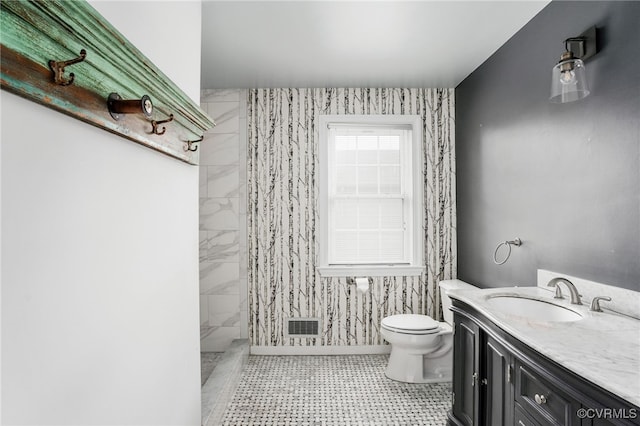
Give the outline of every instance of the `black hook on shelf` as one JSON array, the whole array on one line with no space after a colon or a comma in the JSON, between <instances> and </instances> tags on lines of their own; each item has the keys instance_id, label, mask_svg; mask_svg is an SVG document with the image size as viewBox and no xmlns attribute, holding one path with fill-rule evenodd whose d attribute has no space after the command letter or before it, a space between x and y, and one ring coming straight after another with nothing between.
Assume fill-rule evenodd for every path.
<instances>
[{"instance_id":1,"label":"black hook on shelf","mask_svg":"<svg viewBox=\"0 0 640 426\"><path fill-rule=\"evenodd\" d=\"M84 61L87 53L85 49L81 49L79 57L70 60L64 61L59 61L49 60L48 64L50 68L54 74L54 82L59 85L65 86L69 85L73 83L75 77L74 73L70 73L68 79L65 78L63 74L64 74L65 67L71 65Z\"/></svg>"},{"instance_id":2,"label":"black hook on shelf","mask_svg":"<svg viewBox=\"0 0 640 426\"><path fill-rule=\"evenodd\" d=\"M152 134L161 135L165 133L167 128L163 126L161 132L159 129L159 125L165 123L171 122L174 118L174 114L170 114L168 119L162 120L152 120L151 122L152 126L152 130L151 132Z\"/></svg>"},{"instance_id":3,"label":"black hook on shelf","mask_svg":"<svg viewBox=\"0 0 640 426\"><path fill-rule=\"evenodd\" d=\"M183 149L186 151L190 151L194 152L197 151L198 147L199 146L193 146L193 144L203 141L204 137L204 134L200 139L192 141L186 141Z\"/></svg>"}]
</instances>

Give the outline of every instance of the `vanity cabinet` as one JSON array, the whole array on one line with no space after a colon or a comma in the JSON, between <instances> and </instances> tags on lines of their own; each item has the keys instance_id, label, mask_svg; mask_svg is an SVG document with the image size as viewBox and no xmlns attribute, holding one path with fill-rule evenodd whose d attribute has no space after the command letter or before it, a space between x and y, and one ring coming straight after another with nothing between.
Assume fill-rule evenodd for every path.
<instances>
[{"instance_id":1,"label":"vanity cabinet","mask_svg":"<svg viewBox=\"0 0 640 426\"><path fill-rule=\"evenodd\" d=\"M484 358L482 364L484 368L482 376L480 389L484 396L484 400L481 404L485 413L485 420L482 424L489 425L512 425L513 405L505 402L513 400L513 388L511 385L513 374L512 364L513 358L506 348L493 338L485 334L482 334L483 342L480 349L484 352Z\"/></svg>"},{"instance_id":2,"label":"vanity cabinet","mask_svg":"<svg viewBox=\"0 0 640 426\"><path fill-rule=\"evenodd\" d=\"M480 330L477 324L469 320L462 318L457 318L454 322L454 340L453 411L456 415L458 422L457 424L468 426L479 424L480 392L477 391L477 380L479 368L479 364Z\"/></svg>"},{"instance_id":3,"label":"vanity cabinet","mask_svg":"<svg viewBox=\"0 0 640 426\"><path fill-rule=\"evenodd\" d=\"M580 419L577 418L577 412L581 408L581 404L564 393L561 388L546 381L533 371L527 366L516 360L515 363L515 400L521 409L539 421L536 424L547 426L558 425L580 425Z\"/></svg>"},{"instance_id":4,"label":"vanity cabinet","mask_svg":"<svg viewBox=\"0 0 640 426\"><path fill-rule=\"evenodd\" d=\"M454 339L453 400L452 409L448 415L448 425L481 426L581 426L640 425L640 409L611 393L589 382L527 346L507 333L471 306L453 299L454 321ZM595 418L596 410L614 410L618 416L609 415L604 418Z\"/></svg>"},{"instance_id":5,"label":"vanity cabinet","mask_svg":"<svg viewBox=\"0 0 640 426\"><path fill-rule=\"evenodd\" d=\"M453 410L457 417L458 423L453 423L467 426L478 425L510 425L512 417L511 410L513 406L504 402L513 400L512 391L510 384L512 372L512 356L497 340L488 335L473 321L457 315L455 319L454 342L454 368L453 387L454 391Z\"/></svg>"}]
</instances>

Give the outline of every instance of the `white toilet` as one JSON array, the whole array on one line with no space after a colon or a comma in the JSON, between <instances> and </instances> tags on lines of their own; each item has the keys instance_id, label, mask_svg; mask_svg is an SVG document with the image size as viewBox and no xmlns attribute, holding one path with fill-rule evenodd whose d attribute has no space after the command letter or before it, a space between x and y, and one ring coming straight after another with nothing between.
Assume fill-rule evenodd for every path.
<instances>
[{"instance_id":1,"label":"white toilet","mask_svg":"<svg viewBox=\"0 0 640 426\"><path fill-rule=\"evenodd\" d=\"M453 289L473 289L477 287L459 280L448 280L439 282L440 292L445 322L437 322L427 315L408 314L392 315L383 319L381 323L381 333L385 340L391 344L391 353L385 374L388 378L402 382L417 383L429 383L452 381L453 347L453 335L452 330L453 314L450 310L451 300L446 293Z\"/></svg>"}]
</instances>

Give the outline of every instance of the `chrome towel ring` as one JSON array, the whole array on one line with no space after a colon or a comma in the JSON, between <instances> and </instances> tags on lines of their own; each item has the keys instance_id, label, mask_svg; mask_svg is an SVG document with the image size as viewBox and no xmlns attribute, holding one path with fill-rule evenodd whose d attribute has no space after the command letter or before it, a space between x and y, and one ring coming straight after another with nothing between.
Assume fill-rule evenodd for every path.
<instances>
[{"instance_id":1,"label":"chrome towel ring","mask_svg":"<svg viewBox=\"0 0 640 426\"><path fill-rule=\"evenodd\" d=\"M511 245L515 245L517 247L521 245L522 245L522 241L518 238L513 239L515 240L506 241L499 243L494 252L493 260L496 265L501 265L505 263L509 258L511 253ZM508 251L504 260L500 261L497 260L498 251L502 246L506 246L508 249Z\"/></svg>"}]
</instances>

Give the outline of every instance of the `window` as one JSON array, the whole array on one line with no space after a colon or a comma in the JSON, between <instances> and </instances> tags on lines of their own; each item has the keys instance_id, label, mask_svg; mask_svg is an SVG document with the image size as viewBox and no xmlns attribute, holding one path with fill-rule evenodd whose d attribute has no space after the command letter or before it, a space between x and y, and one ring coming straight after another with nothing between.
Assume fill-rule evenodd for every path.
<instances>
[{"instance_id":1,"label":"window","mask_svg":"<svg viewBox=\"0 0 640 426\"><path fill-rule=\"evenodd\" d=\"M422 196L421 121L419 116L322 116L320 122L320 273L324 276L375 275L419 275L422 271Z\"/></svg>"}]
</instances>

